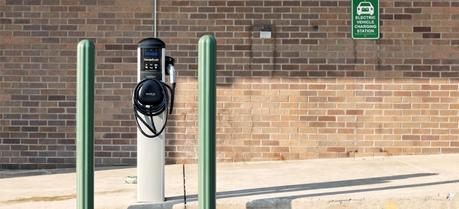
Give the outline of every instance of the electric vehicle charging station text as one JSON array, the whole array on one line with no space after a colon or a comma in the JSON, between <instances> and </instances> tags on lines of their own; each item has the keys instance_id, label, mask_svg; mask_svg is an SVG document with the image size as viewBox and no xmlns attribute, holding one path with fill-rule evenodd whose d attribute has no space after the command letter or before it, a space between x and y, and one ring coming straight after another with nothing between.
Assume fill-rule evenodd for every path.
<instances>
[{"instance_id":1,"label":"electric vehicle charging station text","mask_svg":"<svg viewBox=\"0 0 459 209\"><path fill-rule=\"evenodd\" d=\"M175 77L174 58L166 56L165 43L159 39L155 38L146 38L139 42L137 50L137 79L138 83L133 92L133 98L134 114L137 125L137 202L161 202L165 201L164 194L165 136L164 131L166 127L168 116L172 111L173 107L176 75ZM165 76L169 74L170 86L165 83Z\"/></svg>"}]
</instances>

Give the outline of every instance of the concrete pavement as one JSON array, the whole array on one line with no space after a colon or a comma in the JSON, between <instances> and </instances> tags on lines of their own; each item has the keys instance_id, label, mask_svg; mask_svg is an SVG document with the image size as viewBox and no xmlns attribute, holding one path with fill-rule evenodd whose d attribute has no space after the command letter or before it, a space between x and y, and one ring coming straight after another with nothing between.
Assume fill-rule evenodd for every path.
<instances>
[{"instance_id":1,"label":"concrete pavement","mask_svg":"<svg viewBox=\"0 0 459 209\"><path fill-rule=\"evenodd\" d=\"M302 208L320 209L324 208L341 209L377 209L459 209L459 168L459 154L450 155L410 156L344 159L325 159L298 161L231 163L218 164L217 185L218 194L217 209L297 209ZM54 209L75 209L75 173L57 174L0 179L0 208L5 209L39 208ZM124 177L135 175L135 168L96 171L96 208L105 209L183 208L182 165L168 165L166 169L166 195L169 199L164 205L131 204L135 202L135 185L124 183ZM196 196L197 186L197 165L187 165L186 169L188 208L197 208Z\"/></svg>"}]
</instances>

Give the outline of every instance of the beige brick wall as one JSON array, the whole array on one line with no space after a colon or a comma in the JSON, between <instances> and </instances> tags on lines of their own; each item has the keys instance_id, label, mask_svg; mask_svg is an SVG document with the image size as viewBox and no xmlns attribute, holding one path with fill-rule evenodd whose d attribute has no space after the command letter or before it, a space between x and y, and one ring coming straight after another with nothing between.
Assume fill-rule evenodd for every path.
<instances>
[{"instance_id":1,"label":"beige brick wall","mask_svg":"<svg viewBox=\"0 0 459 209\"><path fill-rule=\"evenodd\" d=\"M225 161L274 160L287 160L317 158L366 156L382 156L406 154L434 154L459 152L458 100L454 95L459 95L458 81L451 79L376 78L357 78L353 79L339 78L283 78L265 77L255 78L237 78L231 85L218 85L217 137L219 159ZM169 142L167 147L169 159L183 161L195 159L196 129L196 103L190 101L196 101L196 80L181 79L174 123L171 123L172 129L168 130L168 137L176 139Z\"/></svg>"},{"instance_id":2,"label":"beige brick wall","mask_svg":"<svg viewBox=\"0 0 459 209\"><path fill-rule=\"evenodd\" d=\"M459 0L387 0L381 1L381 39L377 41L350 39L350 0L327 1L263 0L241 1L159 0L159 36L166 42L169 53L177 59L178 83L177 107L167 130L167 159L169 163L194 162L196 158L197 131L196 126L196 99L197 40L203 34L213 33L218 39L218 92L217 131L218 159L223 161L274 160L409 154L459 153L458 125L459 31ZM98 53L96 87L96 164L115 165L135 164L135 129L130 102L132 89L135 84L135 46L141 38L151 36L152 24L151 15L152 1L101 0L97 1L80 0L0 0L0 155L0 164L5 168L70 167L74 162L75 64L76 44L83 36L95 40ZM259 39L259 30L270 26L273 30L273 39Z\"/></svg>"},{"instance_id":3,"label":"beige brick wall","mask_svg":"<svg viewBox=\"0 0 459 209\"><path fill-rule=\"evenodd\" d=\"M458 152L458 122L459 32L459 1L381 1L381 39L377 41L369 40L351 40L350 35L350 1L161 1L161 37L165 39L173 56L178 57L178 67L181 77L179 87L177 117L168 133L174 140L167 145L169 162L187 162L195 160L196 130L196 79L182 77L196 75L196 43L199 36L206 33L215 34L218 40L218 98L217 125L218 158L225 161L274 160L409 154L432 154ZM259 39L259 31L267 26L273 29L273 39Z\"/></svg>"}]
</instances>

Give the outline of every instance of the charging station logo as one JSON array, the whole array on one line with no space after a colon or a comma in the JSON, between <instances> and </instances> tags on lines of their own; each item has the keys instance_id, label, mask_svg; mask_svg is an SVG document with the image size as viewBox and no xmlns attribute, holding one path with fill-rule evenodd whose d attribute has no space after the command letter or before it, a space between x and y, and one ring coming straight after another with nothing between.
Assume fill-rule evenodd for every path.
<instances>
[{"instance_id":1,"label":"charging station logo","mask_svg":"<svg viewBox=\"0 0 459 209\"><path fill-rule=\"evenodd\" d=\"M372 4L370 3L372 2L360 2L357 8L357 15L360 15L358 16L365 14L370 15L370 16L374 15L374 8Z\"/></svg>"}]
</instances>

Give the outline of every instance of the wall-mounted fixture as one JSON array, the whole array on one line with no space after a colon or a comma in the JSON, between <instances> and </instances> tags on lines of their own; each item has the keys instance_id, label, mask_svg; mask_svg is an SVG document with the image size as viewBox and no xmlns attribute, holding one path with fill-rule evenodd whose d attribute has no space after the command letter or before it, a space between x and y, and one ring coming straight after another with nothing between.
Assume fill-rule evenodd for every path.
<instances>
[{"instance_id":1,"label":"wall-mounted fixture","mask_svg":"<svg viewBox=\"0 0 459 209\"><path fill-rule=\"evenodd\" d=\"M260 38L264 39L268 39L272 38L272 26L270 25L263 25L261 29L260 30Z\"/></svg>"}]
</instances>

